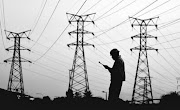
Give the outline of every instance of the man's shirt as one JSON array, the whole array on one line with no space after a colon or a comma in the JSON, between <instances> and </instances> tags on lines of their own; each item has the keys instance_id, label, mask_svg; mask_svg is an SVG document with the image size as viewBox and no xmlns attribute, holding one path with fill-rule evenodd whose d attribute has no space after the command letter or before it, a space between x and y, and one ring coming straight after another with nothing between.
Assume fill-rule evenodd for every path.
<instances>
[{"instance_id":1,"label":"man's shirt","mask_svg":"<svg viewBox=\"0 0 180 110\"><path fill-rule=\"evenodd\" d=\"M124 62L120 56L117 60L116 59L112 68L109 69L111 70L109 70L111 74L111 82L116 82L125 81L125 69Z\"/></svg>"}]
</instances>

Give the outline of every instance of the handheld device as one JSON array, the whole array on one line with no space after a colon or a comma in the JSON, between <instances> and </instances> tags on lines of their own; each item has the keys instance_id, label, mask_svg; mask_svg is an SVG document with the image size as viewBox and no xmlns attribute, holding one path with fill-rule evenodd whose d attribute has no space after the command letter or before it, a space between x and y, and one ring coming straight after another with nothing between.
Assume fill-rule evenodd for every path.
<instances>
[{"instance_id":1,"label":"handheld device","mask_svg":"<svg viewBox=\"0 0 180 110\"><path fill-rule=\"evenodd\" d=\"M99 62L100 64L104 66L100 61Z\"/></svg>"}]
</instances>

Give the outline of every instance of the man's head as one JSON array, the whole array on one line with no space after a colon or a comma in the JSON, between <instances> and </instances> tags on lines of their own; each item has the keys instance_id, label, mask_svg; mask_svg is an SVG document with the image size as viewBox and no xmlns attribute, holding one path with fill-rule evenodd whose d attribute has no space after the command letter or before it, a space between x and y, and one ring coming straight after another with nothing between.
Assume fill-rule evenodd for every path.
<instances>
[{"instance_id":1,"label":"man's head","mask_svg":"<svg viewBox=\"0 0 180 110\"><path fill-rule=\"evenodd\" d=\"M111 55L113 60L117 59L119 56L119 50L118 50L115 48L110 51L110 55Z\"/></svg>"}]
</instances>

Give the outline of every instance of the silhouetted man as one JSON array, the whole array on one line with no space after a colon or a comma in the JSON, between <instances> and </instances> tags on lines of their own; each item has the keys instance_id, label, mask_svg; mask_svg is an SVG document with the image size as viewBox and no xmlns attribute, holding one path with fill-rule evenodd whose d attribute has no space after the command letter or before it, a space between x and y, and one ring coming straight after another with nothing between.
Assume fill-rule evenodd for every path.
<instances>
[{"instance_id":1,"label":"silhouetted man","mask_svg":"<svg viewBox=\"0 0 180 110\"><path fill-rule=\"evenodd\" d=\"M111 76L111 81L109 89L109 95L108 100L112 102L117 101L118 101L121 90L122 84L124 80L125 82L125 69L124 62L120 55L119 56L119 51L117 49L113 49L110 51L110 55L111 55L113 60L115 61L113 66L111 69L109 66L105 65L102 65L110 72Z\"/></svg>"}]
</instances>

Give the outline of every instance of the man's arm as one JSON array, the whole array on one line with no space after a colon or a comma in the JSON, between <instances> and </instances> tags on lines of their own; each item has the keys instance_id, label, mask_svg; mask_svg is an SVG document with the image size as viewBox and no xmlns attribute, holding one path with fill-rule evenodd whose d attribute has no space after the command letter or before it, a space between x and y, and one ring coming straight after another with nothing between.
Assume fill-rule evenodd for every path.
<instances>
[{"instance_id":1,"label":"man's arm","mask_svg":"<svg viewBox=\"0 0 180 110\"><path fill-rule=\"evenodd\" d=\"M112 68L108 67L110 66L104 65L103 65L106 70L107 68L109 72L112 73Z\"/></svg>"}]
</instances>

